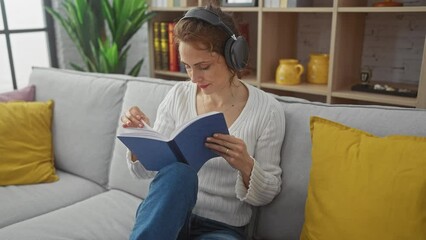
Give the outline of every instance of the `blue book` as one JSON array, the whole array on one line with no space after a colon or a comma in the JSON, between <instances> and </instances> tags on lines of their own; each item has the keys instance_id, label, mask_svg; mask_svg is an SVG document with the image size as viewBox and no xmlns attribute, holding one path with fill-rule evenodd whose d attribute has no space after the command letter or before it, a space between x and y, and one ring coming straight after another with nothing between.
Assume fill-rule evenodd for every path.
<instances>
[{"instance_id":1,"label":"blue book","mask_svg":"<svg viewBox=\"0 0 426 240\"><path fill-rule=\"evenodd\" d=\"M219 156L214 152L205 146L206 138L211 136L215 133L229 134L225 119L223 113L217 112L211 112L199 116L185 124L172 133L170 139L154 130L146 124L143 128L125 128L122 133L117 136L120 141L133 153L147 170L153 171L157 171L171 163L176 162L180 162L188 164L198 172L201 167L210 159Z\"/></svg>"}]
</instances>

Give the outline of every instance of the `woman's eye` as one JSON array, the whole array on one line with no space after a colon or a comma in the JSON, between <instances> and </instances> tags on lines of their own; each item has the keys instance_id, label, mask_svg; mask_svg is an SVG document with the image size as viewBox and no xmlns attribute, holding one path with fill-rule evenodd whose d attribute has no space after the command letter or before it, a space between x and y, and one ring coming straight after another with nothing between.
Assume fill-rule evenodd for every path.
<instances>
[{"instance_id":1,"label":"woman's eye","mask_svg":"<svg viewBox=\"0 0 426 240\"><path fill-rule=\"evenodd\" d=\"M210 66L211 65L206 65L208 66L200 66L200 69L203 70L208 70Z\"/></svg>"}]
</instances>

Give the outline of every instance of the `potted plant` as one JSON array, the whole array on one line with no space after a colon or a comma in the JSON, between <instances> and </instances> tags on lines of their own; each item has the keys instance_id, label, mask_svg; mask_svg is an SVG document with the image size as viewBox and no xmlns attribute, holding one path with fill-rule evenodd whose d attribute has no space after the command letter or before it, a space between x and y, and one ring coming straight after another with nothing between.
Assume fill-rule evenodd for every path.
<instances>
[{"instance_id":1,"label":"potted plant","mask_svg":"<svg viewBox=\"0 0 426 240\"><path fill-rule=\"evenodd\" d=\"M153 17L154 13L149 11L148 7L147 0L111 0L100 0L100 12L95 12L93 7L96 2L89 0L64 0L62 4L65 11L65 16L51 8L45 9L59 22L75 45L84 63L84 67L71 62L72 67L77 70L84 71L106 73L116 73L125 74L126 64L128 53L131 46L128 42L141 27L142 25ZM137 76L145 59L142 58L135 64L127 74Z\"/></svg>"}]
</instances>

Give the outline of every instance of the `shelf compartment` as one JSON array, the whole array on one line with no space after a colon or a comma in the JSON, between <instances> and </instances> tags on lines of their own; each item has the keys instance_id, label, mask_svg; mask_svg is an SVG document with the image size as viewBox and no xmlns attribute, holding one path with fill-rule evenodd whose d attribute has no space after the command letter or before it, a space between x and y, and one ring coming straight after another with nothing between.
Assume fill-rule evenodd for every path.
<instances>
[{"instance_id":1,"label":"shelf compartment","mask_svg":"<svg viewBox=\"0 0 426 240\"><path fill-rule=\"evenodd\" d=\"M222 11L227 12L244 12L249 13L249 12L253 13L257 13L259 11L259 7L221 7Z\"/></svg>"},{"instance_id":2,"label":"shelf compartment","mask_svg":"<svg viewBox=\"0 0 426 240\"><path fill-rule=\"evenodd\" d=\"M176 79L177 80L185 80L189 79L187 73L178 72L174 72L161 70L155 70L155 75L157 75L164 76L169 78L172 77L171 80L174 76Z\"/></svg>"},{"instance_id":3,"label":"shelf compartment","mask_svg":"<svg viewBox=\"0 0 426 240\"><path fill-rule=\"evenodd\" d=\"M262 8L262 12L287 12L306 13L331 13L335 10L333 8L329 7L296 7L294 8Z\"/></svg>"},{"instance_id":4,"label":"shelf compartment","mask_svg":"<svg viewBox=\"0 0 426 240\"><path fill-rule=\"evenodd\" d=\"M387 104L403 106L410 107L416 107L416 98L405 97L395 96L390 96L388 95L371 93L357 92L349 90L341 90L343 91L338 91L332 92L331 96L333 97L347 99L357 100L367 102L371 102L381 104Z\"/></svg>"},{"instance_id":5,"label":"shelf compartment","mask_svg":"<svg viewBox=\"0 0 426 240\"><path fill-rule=\"evenodd\" d=\"M298 59L305 69L304 73L301 77L302 82L306 79L307 67L309 59L309 55L313 53L321 53L330 54L330 45L332 22L332 13L326 13L274 12L263 13L262 33L261 36L262 47L261 59L259 68L261 69L260 78L264 82L275 78L275 73L280 59ZM315 29L308 34L304 34L304 30L310 28ZM324 29L324 31L314 31L317 29ZM315 21L309 21L312 19L318 19ZM272 38L270 36L277 36Z\"/></svg>"},{"instance_id":6,"label":"shelf compartment","mask_svg":"<svg viewBox=\"0 0 426 240\"><path fill-rule=\"evenodd\" d=\"M408 6L406 7L338 7L337 10L339 12L343 12L364 13L370 13L368 12L375 13L392 13L390 12L399 13L422 12L426 12L426 8L425 6L419 7Z\"/></svg>"}]
</instances>

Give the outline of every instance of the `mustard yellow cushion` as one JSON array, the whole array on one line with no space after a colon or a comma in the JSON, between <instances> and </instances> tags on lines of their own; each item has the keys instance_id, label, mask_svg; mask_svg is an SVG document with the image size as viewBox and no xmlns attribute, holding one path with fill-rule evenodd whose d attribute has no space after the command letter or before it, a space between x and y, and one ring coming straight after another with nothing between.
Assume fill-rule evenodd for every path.
<instances>
[{"instance_id":1,"label":"mustard yellow cushion","mask_svg":"<svg viewBox=\"0 0 426 240\"><path fill-rule=\"evenodd\" d=\"M426 138L413 136L393 136L381 137L318 117L311 117L312 165L305 212L305 221L300 240L377 240L381 239L392 240L426 240Z\"/></svg>"},{"instance_id":2,"label":"mustard yellow cushion","mask_svg":"<svg viewBox=\"0 0 426 240\"><path fill-rule=\"evenodd\" d=\"M55 173L53 154L51 129L53 102L52 100L45 102L16 102L0 103L0 185L7 185L28 184L44 182L52 182L58 180L58 176Z\"/></svg>"}]
</instances>

